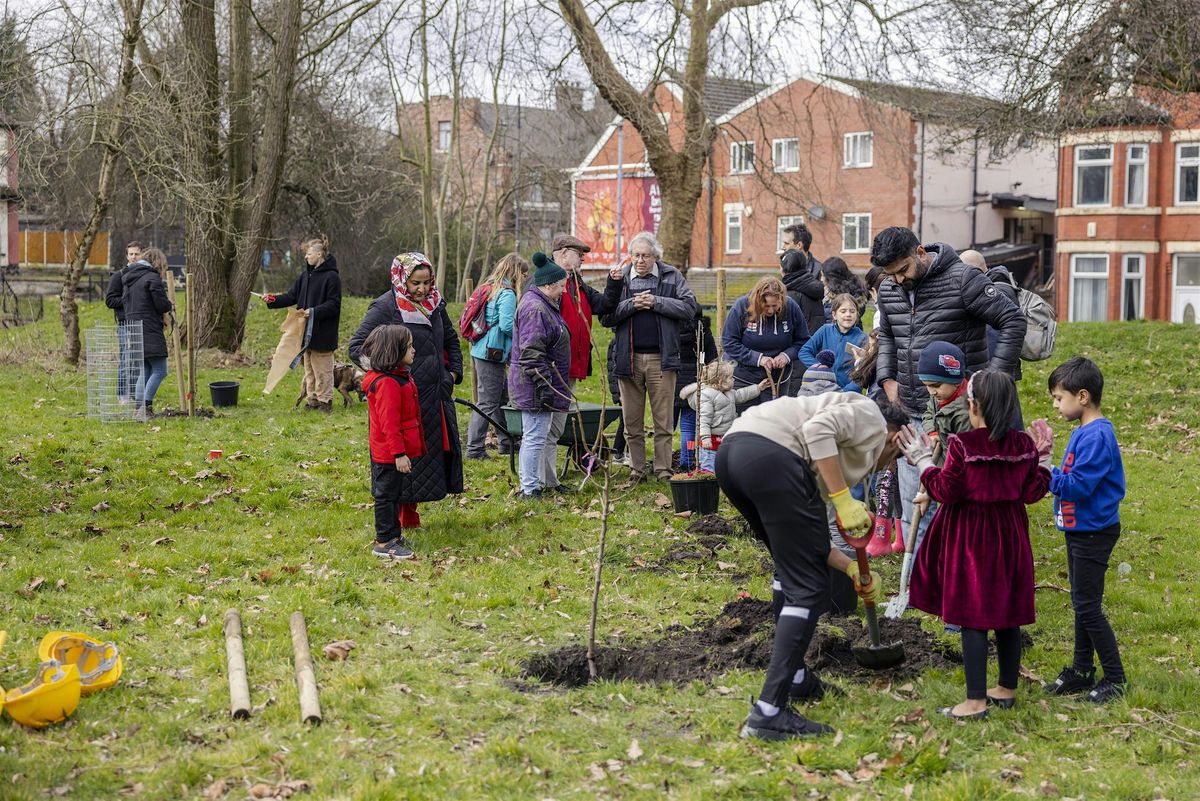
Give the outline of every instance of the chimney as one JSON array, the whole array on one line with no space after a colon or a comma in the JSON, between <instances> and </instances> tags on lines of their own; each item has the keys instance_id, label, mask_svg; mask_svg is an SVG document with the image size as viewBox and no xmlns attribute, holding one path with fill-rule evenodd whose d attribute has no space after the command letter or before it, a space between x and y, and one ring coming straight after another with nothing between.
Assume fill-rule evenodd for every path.
<instances>
[{"instance_id":1,"label":"chimney","mask_svg":"<svg viewBox=\"0 0 1200 801\"><path fill-rule=\"evenodd\" d=\"M555 110L560 112L567 111L579 112L583 110L584 91L582 87L570 82L561 81L556 83L554 87L555 99Z\"/></svg>"}]
</instances>

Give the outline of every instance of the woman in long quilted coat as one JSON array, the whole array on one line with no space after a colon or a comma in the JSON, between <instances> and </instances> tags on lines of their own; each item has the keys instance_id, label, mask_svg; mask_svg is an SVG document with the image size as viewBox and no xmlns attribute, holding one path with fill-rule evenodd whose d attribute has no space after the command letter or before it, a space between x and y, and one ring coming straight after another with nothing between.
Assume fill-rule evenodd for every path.
<instances>
[{"instance_id":1,"label":"woman in long quilted coat","mask_svg":"<svg viewBox=\"0 0 1200 801\"><path fill-rule=\"evenodd\" d=\"M382 324L404 324L412 333L416 356L409 370L417 386L427 453L413 461L400 502L406 504L435 501L463 491L463 462L453 399L453 386L463 380L463 358L458 335L446 311L446 305L438 290L432 265L419 251L399 254L391 265L392 288L373 302L348 345L350 359L365 371L369 369L368 360L360 352L369 333ZM416 520L400 520L404 529L419 527L420 521L414 512Z\"/></svg>"}]
</instances>

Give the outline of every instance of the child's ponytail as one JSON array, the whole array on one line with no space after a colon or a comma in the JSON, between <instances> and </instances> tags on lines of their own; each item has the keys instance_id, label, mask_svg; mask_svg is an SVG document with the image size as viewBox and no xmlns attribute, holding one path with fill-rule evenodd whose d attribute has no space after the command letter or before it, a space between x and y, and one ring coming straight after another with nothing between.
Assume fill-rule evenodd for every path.
<instances>
[{"instance_id":1,"label":"child's ponytail","mask_svg":"<svg viewBox=\"0 0 1200 801\"><path fill-rule=\"evenodd\" d=\"M995 443L1006 436L1019 409L1018 393L1015 382L1008 374L995 370L989 369L972 374L968 380L967 395L968 403L975 407L976 412L982 416L989 431L989 439Z\"/></svg>"}]
</instances>

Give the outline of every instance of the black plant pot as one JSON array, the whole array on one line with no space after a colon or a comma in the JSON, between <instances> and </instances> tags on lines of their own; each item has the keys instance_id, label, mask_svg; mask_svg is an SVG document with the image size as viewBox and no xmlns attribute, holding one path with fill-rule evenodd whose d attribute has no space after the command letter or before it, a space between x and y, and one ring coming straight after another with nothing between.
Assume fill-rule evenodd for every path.
<instances>
[{"instance_id":1,"label":"black plant pot","mask_svg":"<svg viewBox=\"0 0 1200 801\"><path fill-rule=\"evenodd\" d=\"M240 382L234 381L217 381L209 383L210 393L213 407L232 407L237 405Z\"/></svg>"},{"instance_id":2,"label":"black plant pot","mask_svg":"<svg viewBox=\"0 0 1200 801\"><path fill-rule=\"evenodd\" d=\"M718 482L711 476L700 478L671 479L670 484L674 506L676 513L690 511L697 514L706 515L716 514L718 508L720 493Z\"/></svg>"}]
</instances>

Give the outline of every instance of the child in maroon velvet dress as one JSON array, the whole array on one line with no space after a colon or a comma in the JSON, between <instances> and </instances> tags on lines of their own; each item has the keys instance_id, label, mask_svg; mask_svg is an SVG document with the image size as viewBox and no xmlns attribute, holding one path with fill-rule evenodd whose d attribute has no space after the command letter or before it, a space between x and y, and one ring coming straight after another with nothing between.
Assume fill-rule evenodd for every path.
<instances>
[{"instance_id":1,"label":"child in maroon velvet dress","mask_svg":"<svg viewBox=\"0 0 1200 801\"><path fill-rule=\"evenodd\" d=\"M989 704L1011 709L1014 704L1020 663L1020 626L1034 623L1034 571L1026 507L1044 497L1049 487L1049 449L1023 432L1010 430L1019 403L1015 384L1010 376L991 369L974 374L968 381L967 396L972 430L949 437L944 466L934 467L928 438L909 429L903 435L906 457L917 466L922 484L939 507L914 567L910 595L911 605L961 627L967 700L941 712L953 718L986 718ZM998 686L987 690L987 633L995 630L999 668Z\"/></svg>"}]
</instances>

